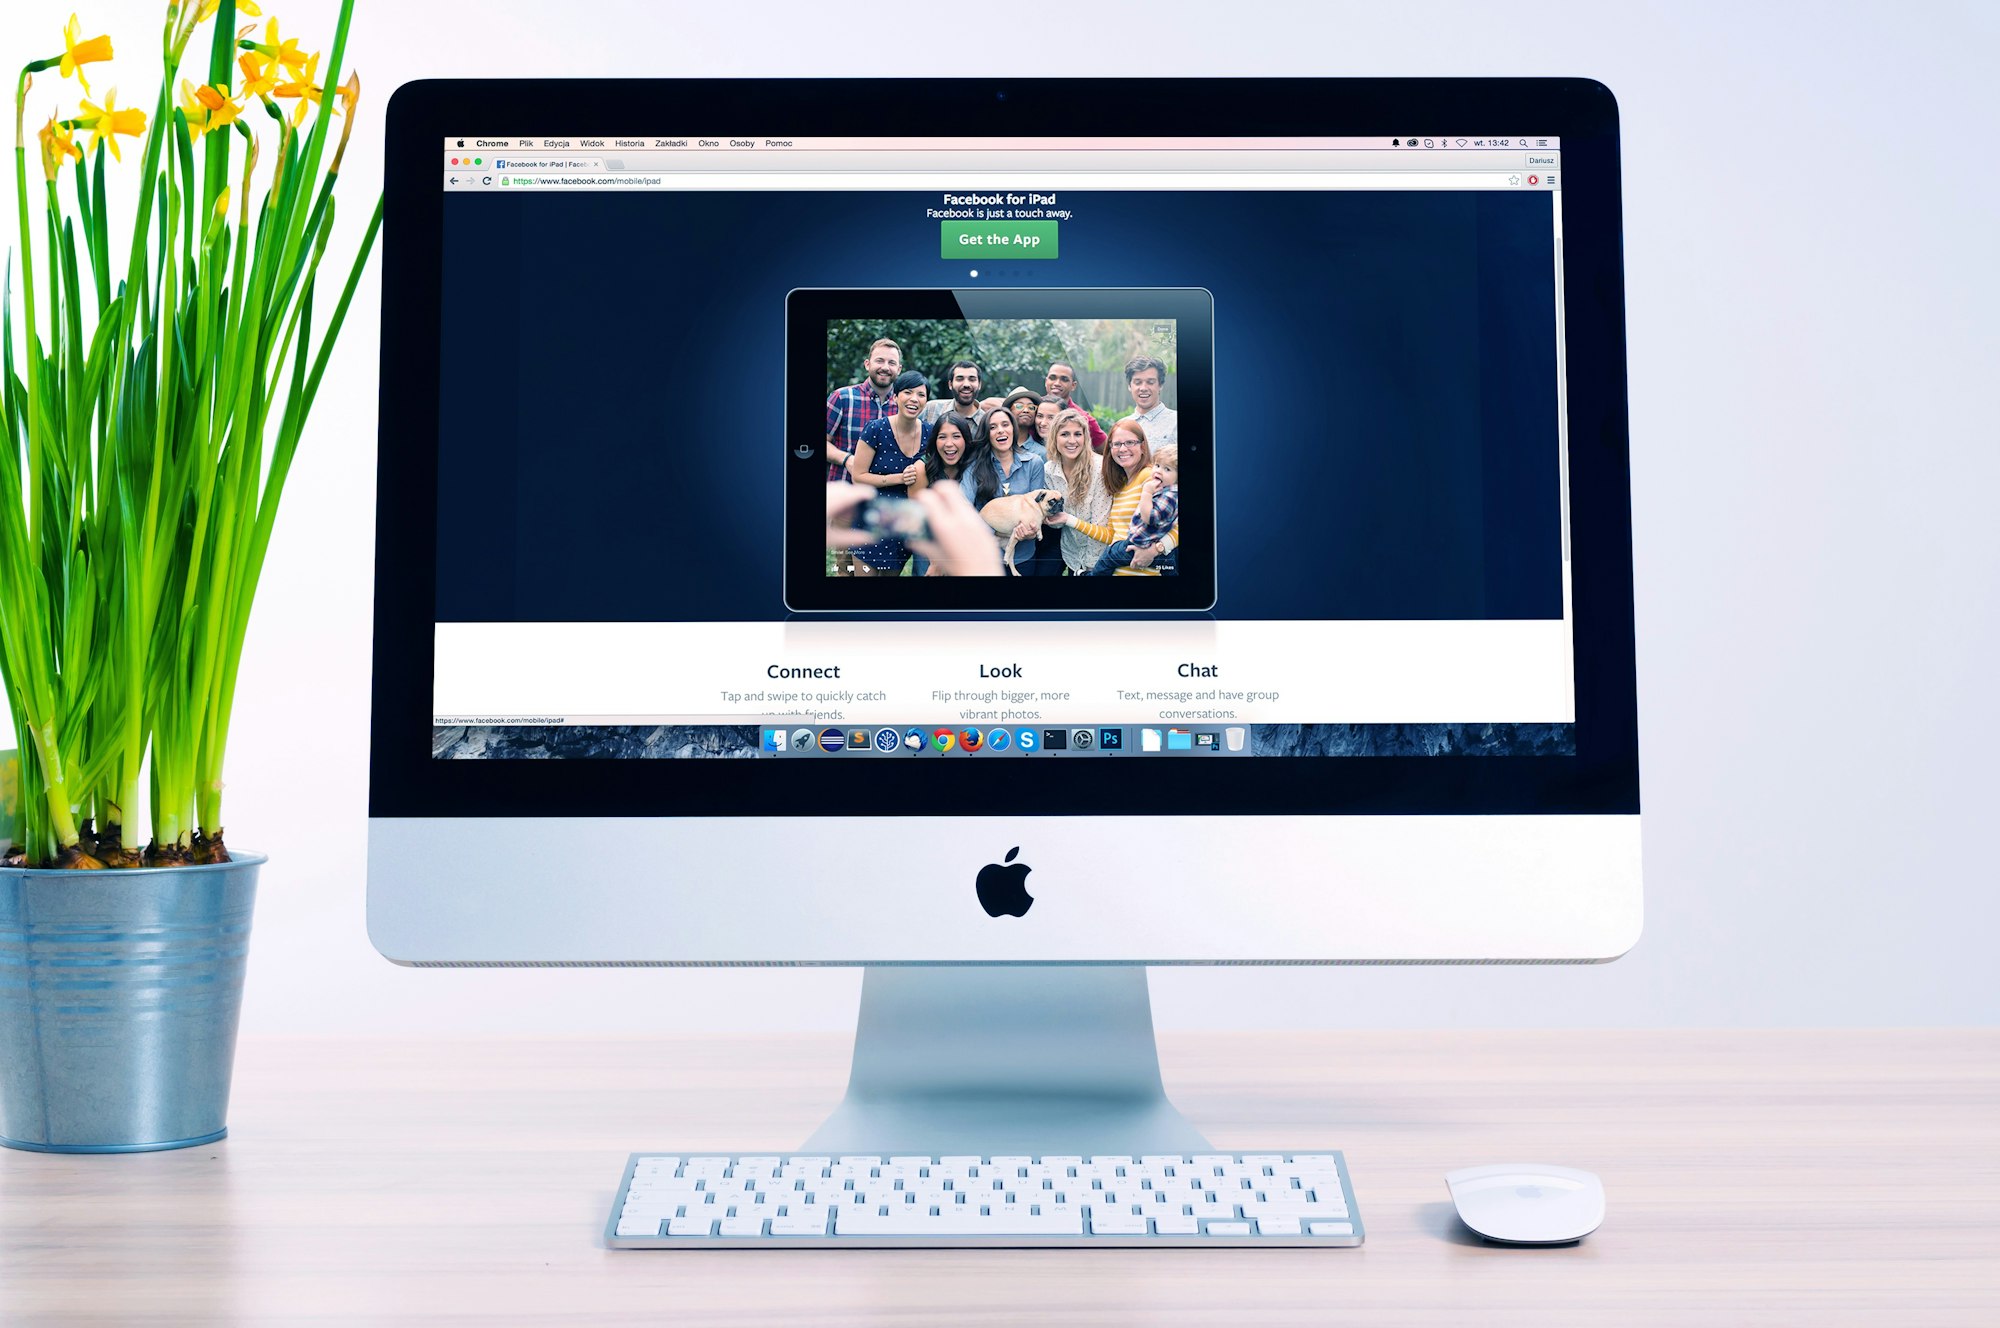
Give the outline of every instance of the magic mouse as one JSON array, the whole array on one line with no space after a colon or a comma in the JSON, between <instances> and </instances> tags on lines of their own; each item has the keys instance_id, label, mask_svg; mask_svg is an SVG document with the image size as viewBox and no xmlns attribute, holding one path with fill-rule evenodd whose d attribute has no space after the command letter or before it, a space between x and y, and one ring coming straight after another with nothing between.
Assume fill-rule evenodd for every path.
<instances>
[{"instance_id":1,"label":"magic mouse","mask_svg":"<svg viewBox=\"0 0 2000 1328\"><path fill-rule=\"evenodd\" d=\"M1550 1245L1577 1242L1598 1228L1604 1218L1605 1203L1602 1185L1596 1174L1576 1169L1543 1165L1501 1164L1462 1169L1446 1174L1447 1187L1459 1215L1467 1227L1491 1241L1520 1245Z\"/></svg>"}]
</instances>

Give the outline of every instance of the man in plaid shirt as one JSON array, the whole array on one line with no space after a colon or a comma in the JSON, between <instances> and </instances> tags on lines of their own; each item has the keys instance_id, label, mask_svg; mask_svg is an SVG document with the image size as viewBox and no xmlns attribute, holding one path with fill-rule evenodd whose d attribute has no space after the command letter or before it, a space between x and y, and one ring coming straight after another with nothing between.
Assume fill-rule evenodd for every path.
<instances>
[{"instance_id":1,"label":"man in plaid shirt","mask_svg":"<svg viewBox=\"0 0 2000 1328\"><path fill-rule=\"evenodd\" d=\"M847 467L867 425L875 420L894 417L898 406L889 388L902 369L899 344L886 337L872 342L864 368L865 378L859 383L840 388L830 395L826 404L826 457L829 467L828 482L833 483L848 480Z\"/></svg>"}]
</instances>

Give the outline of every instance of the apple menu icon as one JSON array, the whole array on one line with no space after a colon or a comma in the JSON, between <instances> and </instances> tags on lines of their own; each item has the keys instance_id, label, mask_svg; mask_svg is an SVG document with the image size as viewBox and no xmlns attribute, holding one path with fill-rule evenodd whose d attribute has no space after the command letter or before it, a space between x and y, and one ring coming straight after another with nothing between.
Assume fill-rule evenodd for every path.
<instances>
[{"instance_id":1,"label":"apple menu icon","mask_svg":"<svg viewBox=\"0 0 2000 1328\"><path fill-rule=\"evenodd\" d=\"M1025 881L1031 869L1028 865L1013 861L1020 851L1017 845L1006 854L1005 863L989 863L979 871L976 881L976 890L979 901L989 916L1025 916L1034 902L1026 890Z\"/></svg>"}]
</instances>

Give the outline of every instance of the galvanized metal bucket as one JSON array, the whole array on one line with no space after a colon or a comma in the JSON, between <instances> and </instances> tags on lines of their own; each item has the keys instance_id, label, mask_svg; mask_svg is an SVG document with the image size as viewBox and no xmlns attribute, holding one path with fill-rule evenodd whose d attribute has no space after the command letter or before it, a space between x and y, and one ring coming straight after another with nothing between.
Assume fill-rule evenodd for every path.
<instances>
[{"instance_id":1,"label":"galvanized metal bucket","mask_svg":"<svg viewBox=\"0 0 2000 1328\"><path fill-rule=\"evenodd\" d=\"M37 1151L87 1153L154 1151L204 1144L224 1136L257 875L265 857L243 854L216 865L83 872L0 867L0 1145Z\"/></svg>"}]
</instances>

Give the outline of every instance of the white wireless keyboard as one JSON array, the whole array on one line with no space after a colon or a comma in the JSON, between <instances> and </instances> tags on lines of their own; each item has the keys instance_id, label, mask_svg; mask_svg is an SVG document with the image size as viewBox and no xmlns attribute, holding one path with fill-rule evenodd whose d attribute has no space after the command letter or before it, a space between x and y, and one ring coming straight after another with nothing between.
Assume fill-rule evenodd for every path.
<instances>
[{"instance_id":1,"label":"white wireless keyboard","mask_svg":"<svg viewBox=\"0 0 2000 1328\"><path fill-rule=\"evenodd\" d=\"M1175 1156L1028 1156L632 1154L605 1228L611 1248L1008 1246L1359 1246L1365 1237L1341 1153L1273 1151Z\"/></svg>"}]
</instances>

